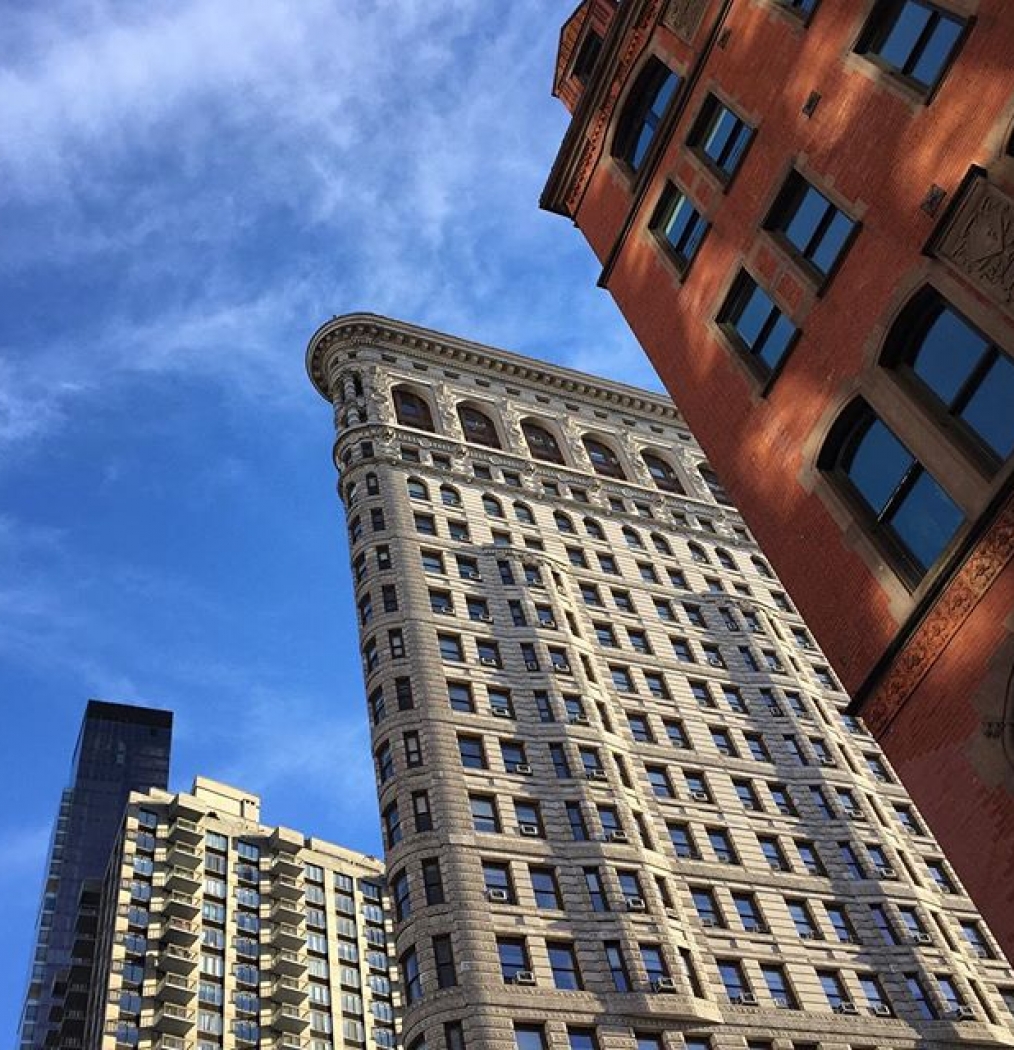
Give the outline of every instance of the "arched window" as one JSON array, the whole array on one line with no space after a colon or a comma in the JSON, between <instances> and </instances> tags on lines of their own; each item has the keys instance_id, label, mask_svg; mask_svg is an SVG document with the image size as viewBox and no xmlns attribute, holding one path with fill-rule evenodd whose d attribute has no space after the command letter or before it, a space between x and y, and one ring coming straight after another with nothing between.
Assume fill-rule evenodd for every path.
<instances>
[{"instance_id":1,"label":"arched window","mask_svg":"<svg viewBox=\"0 0 1014 1050\"><path fill-rule=\"evenodd\" d=\"M575 533L575 528L570 516L562 512L558 511L554 513L554 520L558 530L562 533Z\"/></svg>"},{"instance_id":2,"label":"arched window","mask_svg":"<svg viewBox=\"0 0 1014 1050\"><path fill-rule=\"evenodd\" d=\"M751 561L758 573L762 576L769 579L773 579L774 575L770 567L763 558L756 556L752 556Z\"/></svg>"},{"instance_id":3,"label":"arched window","mask_svg":"<svg viewBox=\"0 0 1014 1050\"><path fill-rule=\"evenodd\" d=\"M361 398L364 394L364 389L361 376L357 373L353 373L352 379L354 395Z\"/></svg>"},{"instance_id":4,"label":"arched window","mask_svg":"<svg viewBox=\"0 0 1014 1050\"><path fill-rule=\"evenodd\" d=\"M644 545L642 539L635 529L629 526L624 526L622 532L625 542L629 547L637 549L643 549Z\"/></svg>"},{"instance_id":5,"label":"arched window","mask_svg":"<svg viewBox=\"0 0 1014 1050\"><path fill-rule=\"evenodd\" d=\"M686 493L675 471L670 464L657 455L649 452L643 452L642 459L650 474L657 488L663 491L681 494Z\"/></svg>"},{"instance_id":6,"label":"arched window","mask_svg":"<svg viewBox=\"0 0 1014 1050\"><path fill-rule=\"evenodd\" d=\"M656 533L651 533L651 540L656 550L661 554L671 556L672 552L671 546L663 535Z\"/></svg>"},{"instance_id":7,"label":"arched window","mask_svg":"<svg viewBox=\"0 0 1014 1050\"><path fill-rule=\"evenodd\" d=\"M624 105L618 121L613 146L613 155L636 172L640 167L653 141L666 110L676 93L681 79L658 58L650 57L636 79Z\"/></svg>"},{"instance_id":8,"label":"arched window","mask_svg":"<svg viewBox=\"0 0 1014 1050\"><path fill-rule=\"evenodd\" d=\"M493 496L485 493L482 497L482 505L485 512L488 516L501 518L504 517L504 513L501 502Z\"/></svg>"},{"instance_id":9,"label":"arched window","mask_svg":"<svg viewBox=\"0 0 1014 1050\"><path fill-rule=\"evenodd\" d=\"M857 399L842 412L825 441L818 464L864 520L871 534L885 550L901 573L912 582L917 582L944 551L964 521L962 512L936 480L862 399Z\"/></svg>"},{"instance_id":10,"label":"arched window","mask_svg":"<svg viewBox=\"0 0 1014 1050\"><path fill-rule=\"evenodd\" d=\"M595 519L589 518L585 518L583 522L586 533L591 537L600 540L605 540L605 535L601 526Z\"/></svg>"},{"instance_id":11,"label":"arched window","mask_svg":"<svg viewBox=\"0 0 1014 1050\"><path fill-rule=\"evenodd\" d=\"M714 498L720 504L728 506L733 506L732 502L714 470L707 463L703 463L698 466L698 472L702 479Z\"/></svg>"},{"instance_id":12,"label":"arched window","mask_svg":"<svg viewBox=\"0 0 1014 1050\"><path fill-rule=\"evenodd\" d=\"M692 560L701 564L710 564L710 559L705 549L697 543L690 541L688 547Z\"/></svg>"},{"instance_id":13,"label":"arched window","mask_svg":"<svg viewBox=\"0 0 1014 1050\"><path fill-rule=\"evenodd\" d=\"M432 414L429 405L421 396L404 387L396 387L393 391L393 398L397 422L402 425L431 432L435 430Z\"/></svg>"},{"instance_id":14,"label":"arched window","mask_svg":"<svg viewBox=\"0 0 1014 1050\"><path fill-rule=\"evenodd\" d=\"M954 423L958 432L985 453L994 470L1010 456L1014 447L1014 362L1006 352L979 332L934 289L927 286L914 298L896 320L888 337L882 361L909 381L938 417Z\"/></svg>"},{"instance_id":15,"label":"arched window","mask_svg":"<svg viewBox=\"0 0 1014 1050\"><path fill-rule=\"evenodd\" d=\"M531 454L535 459L562 464L566 463L563 454L556 439L547 429L531 420L525 420L520 424Z\"/></svg>"},{"instance_id":16,"label":"arched window","mask_svg":"<svg viewBox=\"0 0 1014 1050\"><path fill-rule=\"evenodd\" d=\"M445 506L460 507L462 503L461 497L459 491L452 486L444 485L440 488L441 501Z\"/></svg>"},{"instance_id":17,"label":"arched window","mask_svg":"<svg viewBox=\"0 0 1014 1050\"><path fill-rule=\"evenodd\" d=\"M514 502L513 507L516 519L521 523L535 525L535 519L531 508L526 504L519 502Z\"/></svg>"},{"instance_id":18,"label":"arched window","mask_svg":"<svg viewBox=\"0 0 1014 1050\"><path fill-rule=\"evenodd\" d=\"M496 448L500 448L501 444L493 421L483 412L473 407L461 404L458 408L458 414L466 439L470 443Z\"/></svg>"},{"instance_id":19,"label":"arched window","mask_svg":"<svg viewBox=\"0 0 1014 1050\"><path fill-rule=\"evenodd\" d=\"M593 438L585 436L582 440L585 448L591 460L593 468L597 474L611 477L625 479L625 475L615 452L605 444Z\"/></svg>"},{"instance_id":20,"label":"arched window","mask_svg":"<svg viewBox=\"0 0 1014 1050\"><path fill-rule=\"evenodd\" d=\"M716 548L714 553L720 565L724 568L733 571L738 571L738 566L733 557L729 552L722 548Z\"/></svg>"},{"instance_id":21,"label":"arched window","mask_svg":"<svg viewBox=\"0 0 1014 1050\"><path fill-rule=\"evenodd\" d=\"M410 498L420 500L429 500L429 495L428 488L424 481L418 478L412 477L407 480L407 487Z\"/></svg>"}]
</instances>

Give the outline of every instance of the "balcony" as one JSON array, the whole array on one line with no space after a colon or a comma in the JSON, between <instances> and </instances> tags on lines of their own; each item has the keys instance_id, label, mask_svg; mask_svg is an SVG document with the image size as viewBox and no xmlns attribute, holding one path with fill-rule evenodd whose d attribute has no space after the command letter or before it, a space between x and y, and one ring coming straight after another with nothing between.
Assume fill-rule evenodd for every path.
<instances>
[{"instance_id":1,"label":"balcony","mask_svg":"<svg viewBox=\"0 0 1014 1050\"><path fill-rule=\"evenodd\" d=\"M161 1001L170 1002L178 1004L187 1004L192 1001L196 988L196 982L186 977L171 973L166 973L158 983L155 996Z\"/></svg>"},{"instance_id":2,"label":"balcony","mask_svg":"<svg viewBox=\"0 0 1014 1050\"><path fill-rule=\"evenodd\" d=\"M299 952L282 950L275 953L272 962L272 968L276 974L288 976L298 977L305 973L307 966L306 957Z\"/></svg>"},{"instance_id":3,"label":"balcony","mask_svg":"<svg viewBox=\"0 0 1014 1050\"><path fill-rule=\"evenodd\" d=\"M292 855L298 854L304 846L304 837L294 830L278 827L273 832L270 839L270 846L273 852L277 854L286 853Z\"/></svg>"},{"instance_id":4,"label":"balcony","mask_svg":"<svg viewBox=\"0 0 1014 1050\"><path fill-rule=\"evenodd\" d=\"M303 875L304 871L304 864L295 853L288 852L280 852L274 856L271 866L273 876L283 876L295 879Z\"/></svg>"},{"instance_id":5,"label":"balcony","mask_svg":"<svg viewBox=\"0 0 1014 1050\"><path fill-rule=\"evenodd\" d=\"M195 943L199 934L199 929L197 925L189 921L177 918L169 918L164 921L162 931L162 938L165 943L181 946L187 946Z\"/></svg>"},{"instance_id":6,"label":"balcony","mask_svg":"<svg viewBox=\"0 0 1014 1050\"><path fill-rule=\"evenodd\" d=\"M195 1050L195 1042L175 1035L165 1034L155 1043L156 1050Z\"/></svg>"},{"instance_id":7,"label":"balcony","mask_svg":"<svg viewBox=\"0 0 1014 1050\"><path fill-rule=\"evenodd\" d=\"M294 1006L284 1005L276 1008L272 1015L272 1027L280 1031L299 1033L305 1030L310 1021L309 1012Z\"/></svg>"},{"instance_id":8,"label":"balcony","mask_svg":"<svg viewBox=\"0 0 1014 1050\"><path fill-rule=\"evenodd\" d=\"M174 945L167 945L162 947L157 963L158 968L166 972L178 974L188 974L193 972L197 964L197 953Z\"/></svg>"},{"instance_id":9,"label":"balcony","mask_svg":"<svg viewBox=\"0 0 1014 1050\"><path fill-rule=\"evenodd\" d=\"M183 1036L189 1033L194 1025L195 1021L195 1011L170 1003L164 1003L156 1010L154 1024L156 1031Z\"/></svg>"},{"instance_id":10,"label":"balcony","mask_svg":"<svg viewBox=\"0 0 1014 1050\"><path fill-rule=\"evenodd\" d=\"M304 884L301 879L279 874L276 870L271 884L270 893L274 898L282 900L301 901L304 895Z\"/></svg>"},{"instance_id":11,"label":"balcony","mask_svg":"<svg viewBox=\"0 0 1014 1050\"><path fill-rule=\"evenodd\" d=\"M166 916L188 920L196 918L200 911L200 905L196 897L190 894L176 891L166 893L163 904L163 911Z\"/></svg>"},{"instance_id":12,"label":"balcony","mask_svg":"<svg viewBox=\"0 0 1014 1050\"><path fill-rule=\"evenodd\" d=\"M171 865L188 869L196 869L202 864L202 852L188 843L177 841L170 841L167 853L167 860Z\"/></svg>"},{"instance_id":13,"label":"balcony","mask_svg":"<svg viewBox=\"0 0 1014 1050\"><path fill-rule=\"evenodd\" d=\"M270 918L272 922L287 925L298 925L304 920L302 901L297 901L285 899L276 900L270 911Z\"/></svg>"},{"instance_id":14,"label":"balcony","mask_svg":"<svg viewBox=\"0 0 1014 1050\"><path fill-rule=\"evenodd\" d=\"M281 976L276 979L271 990L271 997L279 1002L289 1004L300 1004L306 999L307 991L303 982L293 977Z\"/></svg>"},{"instance_id":15,"label":"balcony","mask_svg":"<svg viewBox=\"0 0 1014 1050\"><path fill-rule=\"evenodd\" d=\"M205 834L199 822L182 817L178 817L169 828L169 839L170 843L178 842L197 847L203 840Z\"/></svg>"},{"instance_id":16,"label":"balcony","mask_svg":"<svg viewBox=\"0 0 1014 1050\"><path fill-rule=\"evenodd\" d=\"M168 891L192 894L197 893L202 887L202 878L199 871L180 867L172 867L166 872L165 886Z\"/></svg>"},{"instance_id":17,"label":"balcony","mask_svg":"<svg viewBox=\"0 0 1014 1050\"><path fill-rule=\"evenodd\" d=\"M270 1045L273 1050L306 1050L307 1042L297 1035L284 1033L278 1035Z\"/></svg>"},{"instance_id":18,"label":"balcony","mask_svg":"<svg viewBox=\"0 0 1014 1050\"><path fill-rule=\"evenodd\" d=\"M292 925L284 924L273 927L271 940L274 946L283 949L296 950L304 947L306 938L302 928Z\"/></svg>"}]
</instances>

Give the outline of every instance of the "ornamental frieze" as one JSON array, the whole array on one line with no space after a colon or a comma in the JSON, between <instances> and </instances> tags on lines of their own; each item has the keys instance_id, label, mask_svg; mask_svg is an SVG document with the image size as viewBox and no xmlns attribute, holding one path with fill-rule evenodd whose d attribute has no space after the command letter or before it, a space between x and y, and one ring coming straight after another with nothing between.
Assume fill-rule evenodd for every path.
<instances>
[{"instance_id":1,"label":"ornamental frieze","mask_svg":"<svg viewBox=\"0 0 1014 1050\"><path fill-rule=\"evenodd\" d=\"M709 0L670 0L661 20L663 24L685 42L690 44L700 24Z\"/></svg>"},{"instance_id":2,"label":"ornamental frieze","mask_svg":"<svg viewBox=\"0 0 1014 1050\"><path fill-rule=\"evenodd\" d=\"M993 186L984 175L966 180L962 194L944 228L937 234L933 250L935 255L956 270L985 295L1009 313L1014 305L1014 199Z\"/></svg>"}]
</instances>

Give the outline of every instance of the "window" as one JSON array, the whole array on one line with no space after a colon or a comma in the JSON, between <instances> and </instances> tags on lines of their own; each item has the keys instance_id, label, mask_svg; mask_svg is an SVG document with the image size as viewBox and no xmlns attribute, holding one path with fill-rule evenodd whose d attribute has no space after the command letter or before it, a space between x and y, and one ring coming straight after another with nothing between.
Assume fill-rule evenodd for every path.
<instances>
[{"instance_id":1,"label":"window","mask_svg":"<svg viewBox=\"0 0 1014 1050\"><path fill-rule=\"evenodd\" d=\"M840 416L832 428L821 454L819 465L859 510L873 536L886 546L899 570L914 584L940 556L963 522L962 512L944 491L935 479L861 399L857 399Z\"/></svg>"},{"instance_id":2,"label":"window","mask_svg":"<svg viewBox=\"0 0 1014 1050\"><path fill-rule=\"evenodd\" d=\"M789 983L783 966L775 964L761 964L760 969L769 993L775 1005L780 1008L787 1009L799 1009L798 1001Z\"/></svg>"},{"instance_id":3,"label":"window","mask_svg":"<svg viewBox=\"0 0 1014 1050\"><path fill-rule=\"evenodd\" d=\"M725 829L709 828L706 833L716 857L720 862L728 864L738 864L739 860L728 833Z\"/></svg>"},{"instance_id":4,"label":"window","mask_svg":"<svg viewBox=\"0 0 1014 1050\"><path fill-rule=\"evenodd\" d=\"M650 729L646 716L630 714L627 716L631 733L636 741L654 743L654 737Z\"/></svg>"},{"instance_id":5,"label":"window","mask_svg":"<svg viewBox=\"0 0 1014 1050\"><path fill-rule=\"evenodd\" d=\"M710 226L685 194L671 183L667 183L652 222L652 228L681 274L686 273ZM658 487L666 491L681 492L682 489L663 484L652 469L646 453L644 459ZM656 457L650 457L655 460L671 475L673 470Z\"/></svg>"},{"instance_id":6,"label":"window","mask_svg":"<svg viewBox=\"0 0 1014 1050\"><path fill-rule=\"evenodd\" d=\"M434 906L443 904L445 900L440 867L437 858L422 861L422 870L425 898L428 906Z\"/></svg>"},{"instance_id":7,"label":"window","mask_svg":"<svg viewBox=\"0 0 1014 1050\"><path fill-rule=\"evenodd\" d=\"M461 405L458 408L458 416L466 439L469 443L496 448L501 447L495 426L489 416L474 407Z\"/></svg>"},{"instance_id":8,"label":"window","mask_svg":"<svg viewBox=\"0 0 1014 1050\"><path fill-rule=\"evenodd\" d=\"M808 905L804 900L796 899L785 901L796 931L801 938L813 940L821 937Z\"/></svg>"},{"instance_id":9,"label":"window","mask_svg":"<svg viewBox=\"0 0 1014 1050\"><path fill-rule=\"evenodd\" d=\"M926 860L926 866L929 874L933 881L941 892L952 894L957 892L956 887L949 875L943 862L936 860Z\"/></svg>"},{"instance_id":10,"label":"window","mask_svg":"<svg viewBox=\"0 0 1014 1050\"><path fill-rule=\"evenodd\" d=\"M675 95L680 82L679 77L655 57L650 57L642 69L633 85L619 118L613 146L613 155L631 168L635 173L639 170L652 143L667 107Z\"/></svg>"},{"instance_id":11,"label":"window","mask_svg":"<svg viewBox=\"0 0 1014 1050\"><path fill-rule=\"evenodd\" d=\"M791 816L799 816L796 807L785 785L777 784L769 784L768 788L776 808L782 815Z\"/></svg>"},{"instance_id":12,"label":"window","mask_svg":"<svg viewBox=\"0 0 1014 1050\"><path fill-rule=\"evenodd\" d=\"M605 444L586 435L582 440L583 445L590 459L595 472L602 475L626 480L626 476L615 452ZM604 538L599 528L600 535L594 538Z\"/></svg>"},{"instance_id":13,"label":"window","mask_svg":"<svg viewBox=\"0 0 1014 1050\"><path fill-rule=\"evenodd\" d=\"M991 959L995 957L993 952L986 940L979 924L973 920L961 920L960 925L962 934L972 953L979 958L986 959Z\"/></svg>"},{"instance_id":14,"label":"window","mask_svg":"<svg viewBox=\"0 0 1014 1050\"><path fill-rule=\"evenodd\" d=\"M432 813L430 809L428 791L419 791L412 794L412 801L415 831L421 833L431 831L433 827Z\"/></svg>"},{"instance_id":15,"label":"window","mask_svg":"<svg viewBox=\"0 0 1014 1050\"><path fill-rule=\"evenodd\" d=\"M732 893L732 899L743 927L748 932L756 932L760 933L767 932L767 926L762 917L752 893Z\"/></svg>"},{"instance_id":16,"label":"window","mask_svg":"<svg viewBox=\"0 0 1014 1050\"><path fill-rule=\"evenodd\" d=\"M403 835L397 803L392 803L384 812L384 823L388 844L388 848L393 848L397 843L401 841Z\"/></svg>"},{"instance_id":17,"label":"window","mask_svg":"<svg viewBox=\"0 0 1014 1050\"><path fill-rule=\"evenodd\" d=\"M896 321L888 338L884 356L885 363L893 366L927 401L942 423L955 422L962 436L987 458L993 469L1014 451L1014 418L1007 409L1014 397L1014 362L998 346L978 332L932 288L926 288L913 299Z\"/></svg>"},{"instance_id":18,"label":"window","mask_svg":"<svg viewBox=\"0 0 1014 1050\"><path fill-rule=\"evenodd\" d=\"M437 987L442 989L455 986L457 981L452 944L450 935L439 935L432 938L432 944L436 973Z\"/></svg>"},{"instance_id":19,"label":"window","mask_svg":"<svg viewBox=\"0 0 1014 1050\"><path fill-rule=\"evenodd\" d=\"M462 645L460 637L455 635L438 635L439 648L443 661L460 662L464 662L464 657Z\"/></svg>"},{"instance_id":20,"label":"window","mask_svg":"<svg viewBox=\"0 0 1014 1050\"><path fill-rule=\"evenodd\" d=\"M707 927L724 927L725 923L717 904L713 890L703 887L690 887L691 897L698 915L703 925Z\"/></svg>"},{"instance_id":21,"label":"window","mask_svg":"<svg viewBox=\"0 0 1014 1050\"><path fill-rule=\"evenodd\" d=\"M798 330L785 314L777 307L771 298L746 271L741 270L716 319L736 347L747 359L760 377L766 379L777 369L795 341Z\"/></svg>"},{"instance_id":22,"label":"window","mask_svg":"<svg viewBox=\"0 0 1014 1050\"><path fill-rule=\"evenodd\" d=\"M857 975L860 986L871 1010L874 1014L883 1015L892 1013L891 1006L879 979L873 974L861 974Z\"/></svg>"},{"instance_id":23,"label":"window","mask_svg":"<svg viewBox=\"0 0 1014 1050\"><path fill-rule=\"evenodd\" d=\"M752 129L714 95L708 94L688 139L688 144L708 165L723 183L728 183L736 172L754 133Z\"/></svg>"},{"instance_id":24,"label":"window","mask_svg":"<svg viewBox=\"0 0 1014 1050\"><path fill-rule=\"evenodd\" d=\"M400 962L402 981L406 1002L410 1004L421 998L423 991L417 956L415 949L411 948L402 955Z\"/></svg>"},{"instance_id":25,"label":"window","mask_svg":"<svg viewBox=\"0 0 1014 1050\"><path fill-rule=\"evenodd\" d=\"M674 797L673 789L666 768L659 766L648 766L646 770L649 782L656 797L665 799L669 799Z\"/></svg>"},{"instance_id":26,"label":"window","mask_svg":"<svg viewBox=\"0 0 1014 1050\"><path fill-rule=\"evenodd\" d=\"M515 814L521 833L536 836L544 835L540 808L537 803L523 800L515 799L514 804Z\"/></svg>"},{"instance_id":27,"label":"window","mask_svg":"<svg viewBox=\"0 0 1014 1050\"><path fill-rule=\"evenodd\" d=\"M486 796L470 796L469 801L474 831L481 832L498 833L500 829L499 817L494 798Z\"/></svg>"},{"instance_id":28,"label":"window","mask_svg":"<svg viewBox=\"0 0 1014 1050\"><path fill-rule=\"evenodd\" d=\"M938 1015L936 1008L930 999L920 977L915 974L906 974L905 978L907 987L921 1017L925 1019L936 1019Z\"/></svg>"},{"instance_id":29,"label":"window","mask_svg":"<svg viewBox=\"0 0 1014 1050\"><path fill-rule=\"evenodd\" d=\"M456 1021L454 1022L446 1022L444 1025L444 1033L446 1050L466 1050L466 1043L464 1037L463 1023Z\"/></svg>"},{"instance_id":30,"label":"window","mask_svg":"<svg viewBox=\"0 0 1014 1050\"><path fill-rule=\"evenodd\" d=\"M639 949L642 963L648 979L652 985L656 985L658 981L664 981L671 977L661 949L658 945L646 944L639 944Z\"/></svg>"},{"instance_id":31,"label":"window","mask_svg":"<svg viewBox=\"0 0 1014 1050\"><path fill-rule=\"evenodd\" d=\"M533 1025L521 1025L515 1024L515 1043L517 1050L546 1050L544 1031L541 1026Z\"/></svg>"},{"instance_id":32,"label":"window","mask_svg":"<svg viewBox=\"0 0 1014 1050\"><path fill-rule=\"evenodd\" d=\"M715 727L710 727L710 733L714 744L719 753L727 757L738 757L738 753L733 743L731 735L727 729Z\"/></svg>"},{"instance_id":33,"label":"window","mask_svg":"<svg viewBox=\"0 0 1014 1050\"><path fill-rule=\"evenodd\" d=\"M530 871L530 879L537 908L558 910L563 907L555 875L552 869L546 868L538 868L532 867Z\"/></svg>"},{"instance_id":34,"label":"window","mask_svg":"<svg viewBox=\"0 0 1014 1050\"><path fill-rule=\"evenodd\" d=\"M567 802L565 806L569 825L571 829L573 839L577 841L586 841L588 838L588 831L580 803L576 802Z\"/></svg>"},{"instance_id":35,"label":"window","mask_svg":"<svg viewBox=\"0 0 1014 1050\"><path fill-rule=\"evenodd\" d=\"M631 991L631 982L620 942L605 942L604 949L607 962L615 989L621 992Z\"/></svg>"},{"instance_id":36,"label":"window","mask_svg":"<svg viewBox=\"0 0 1014 1050\"><path fill-rule=\"evenodd\" d=\"M513 509L518 523L535 525L535 520L534 515L530 507L526 504L519 502L514 502Z\"/></svg>"},{"instance_id":37,"label":"window","mask_svg":"<svg viewBox=\"0 0 1014 1050\"><path fill-rule=\"evenodd\" d=\"M502 977L505 982L513 982L518 972L530 972L526 942L523 938L498 937L496 942Z\"/></svg>"},{"instance_id":38,"label":"window","mask_svg":"<svg viewBox=\"0 0 1014 1050\"><path fill-rule=\"evenodd\" d=\"M686 663L692 663L696 662L691 649L689 641L684 638L671 638L670 640L674 656L681 662ZM711 703L703 706L714 706L713 701ZM710 693L707 698L710 700Z\"/></svg>"},{"instance_id":39,"label":"window","mask_svg":"<svg viewBox=\"0 0 1014 1050\"><path fill-rule=\"evenodd\" d=\"M585 868L583 871L586 888L588 892L593 911L598 912L605 912L610 910L608 900L605 894L601 877L598 868Z\"/></svg>"},{"instance_id":40,"label":"window","mask_svg":"<svg viewBox=\"0 0 1014 1050\"><path fill-rule=\"evenodd\" d=\"M555 987L562 990L581 990L583 986L573 943L565 942L547 942L546 946Z\"/></svg>"},{"instance_id":41,"label":"window","mask_svg":"<svg viewBox=\"0 0 1014 1050\"><path fill-rule=\"evenodd\" d=\"M866 875L855 850L849 843L839 843L839 852L841 860L850 878L857 880L864 879Z\"/></svg>"},{"instance_id":42,"label":"window","mask_svg":"<svg viewBox=\"0 0 1014 1050\"><path fill-rule=\"evenodd\" d=\"M872 58L925 93L930 93L939 81L953 57L965 29L965 23L955 16L923 0L879 0L857 44L857 51Z\"/></svg>"},{"instance_id":43,"label":"window","mask_svg":"<svg viewBox=\"0 0 1014 1050\"><path fill-rule=\"evenodd\" d=\"M448 687L448 695L451 708L456 711L466 713L475 713L475 704L471 688L468 684L449 682Z\"/></svg>"},{"instance_id":44,"label":"window","mask_svg":"<svg viewBox=\"0 0 1014 1050\"><path fill-rule=\"evenodd\" d=\"M718 959L717 963L720 977L730 1002L737 1003L741 1001L744 995L750 995L750 987L748 983L741 963L735 960L726 960Z\"/></svg>"},{"instance_id":45,"label":"window","mask_svg":"<svg viewBox=\"0 0 1014 1050\"><path fill-rule=\"evenodd\" d=\"M766 228L774 232L794 253L815 276L825 279L835 267L845 250L856 228L856 223L834 205L797 172L793 171L780 192L765 222Z\"/></svg>"},{"instance_id":46,"label":"window","mask_svg":"<svg viewBox=\"0 0 1014 1050\"><path fill-rule=\"evenodd\" d=\"M749 781L739 780L734 780L733 785L739 800L745 809L749 811L757 812L762 810L762 806L754 788Z\"/></svg>"},{"instance_id":47,"label":"window","mask_svg":"<svg viewBox=\"0 0 1014 1050\"><path fill-rule=\"evenodd\" d=\"M438 552L424 550L420 552L423 570L427 573L434 574L443 574L445 570L444 565L443 556Z\"/></svg>"},{"instance_id":48,"label":"window","mask_svg":"<svg viewBox=\"0 0 1014 1050\"><path fill-rule=\"evenodd\" d=\"M428 404L418 395L402 387L397 387L392 391L397 422L402 425L433 432L435 429L431 412Z\"/></svg>"}]
</instances>

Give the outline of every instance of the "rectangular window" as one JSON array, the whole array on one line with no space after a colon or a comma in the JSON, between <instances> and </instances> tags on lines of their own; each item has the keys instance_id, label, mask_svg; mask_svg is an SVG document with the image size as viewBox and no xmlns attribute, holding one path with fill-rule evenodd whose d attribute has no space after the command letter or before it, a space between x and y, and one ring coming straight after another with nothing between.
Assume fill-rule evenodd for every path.
<instances>
[{"instance_id":1,"label":"rectangular window","mask_svg":"<svg viewBox=\"0 0 1014 1050\"><path fill-rule=\"evenodd\" d=\"M604 947L607 962L615 989L621 992L627 992L632 989L631 982L620 942L605 942Z\"/></svg>"},{"instance_id":2,"label":"rectangular window","mask_svg":"<svg viewBox=\"0 0 1014 1050\"><path fill-rule=\"evenodd\" d=\"M793 171L788 178L765 221L765 227L773 232L814 277L825 280L838 263L856 230L856 223L834 205L799 173ZM801 647L811 648L806 632L800 632L807 643Z\"/></svg>"},{"instance_id":3,"label":"rectangular window","mask_svg":"<svg viewBox=\"0 0 1014 1050\"><path fill-rule=\"evenodd\" d=\"M500 823L495 801L492 797L484 796L470 796L469 800L474 830L478 832L496 833L500 832Z\"/></svg>"},{"instance_id":4,"label":"rectangular window","mask_svg":"<svg viewBox=\"0 0 1014 1050\"><path fill-rule=\"evenodd\" d=\"M531 973L528 957L526 942L523 938L498 937L496 942L502 977L504 981L510 983L515 981L519 973Z\"/></svg>"},{"instance_id":5,"label":"rectangular window","mask_svg":"<svg viewBox=\"0 0 1014 1050\"><path fill-rule=\"evenodd\" d=\"M768 378L778 367L794 343L798 333L797 328L775 304L771 298L746 271L742 270L735 280L729 293L718 314L717 321L735 346L740 351L762 379Z\"/></svg>"},{"instance_id":6,"label":"rectangular window","mask_svg":"<svg viewBox=\"0 0 1014 1050\"><path fill-rule=\"evenodd\" d=\"M574 945L568 942L547 942L546 946L555 987L562 990L581 990L583 986L575 952Z\"/></svg>"},{"instance_id":7,"label":"rectangular window","mask_svg":"<svg viewBox=\"0 0 1014 1050\"><path fill-rule=\"evenodd\" d=\"M553 870L548 868L530 868L530 877L537 908L560 910L562 906L559 890Z\"/></svg>"},{"instance_id":8,"label":"rectangular window","mask_svg":"<svg viewBox=\"0 0 1014 1050\"><path fill-rule=\"evenodd\" d=\"M432 946L436 971L437 987L442 989L455 986L457 983L456 972L451 939L450 935L440 935L432 938Z\"/></svg>"},{"instance_id":9,"label":"rectangular window","mask_svg":"<svg viewBox=\"0 0 1014 1050\"><path fill-rule=\"evenodd\" d=\"M728 183L736 172L755 131L714 95L708 94L688 138L688 145L709 167L723 183Z\"/></svg>"}]
</instances>

